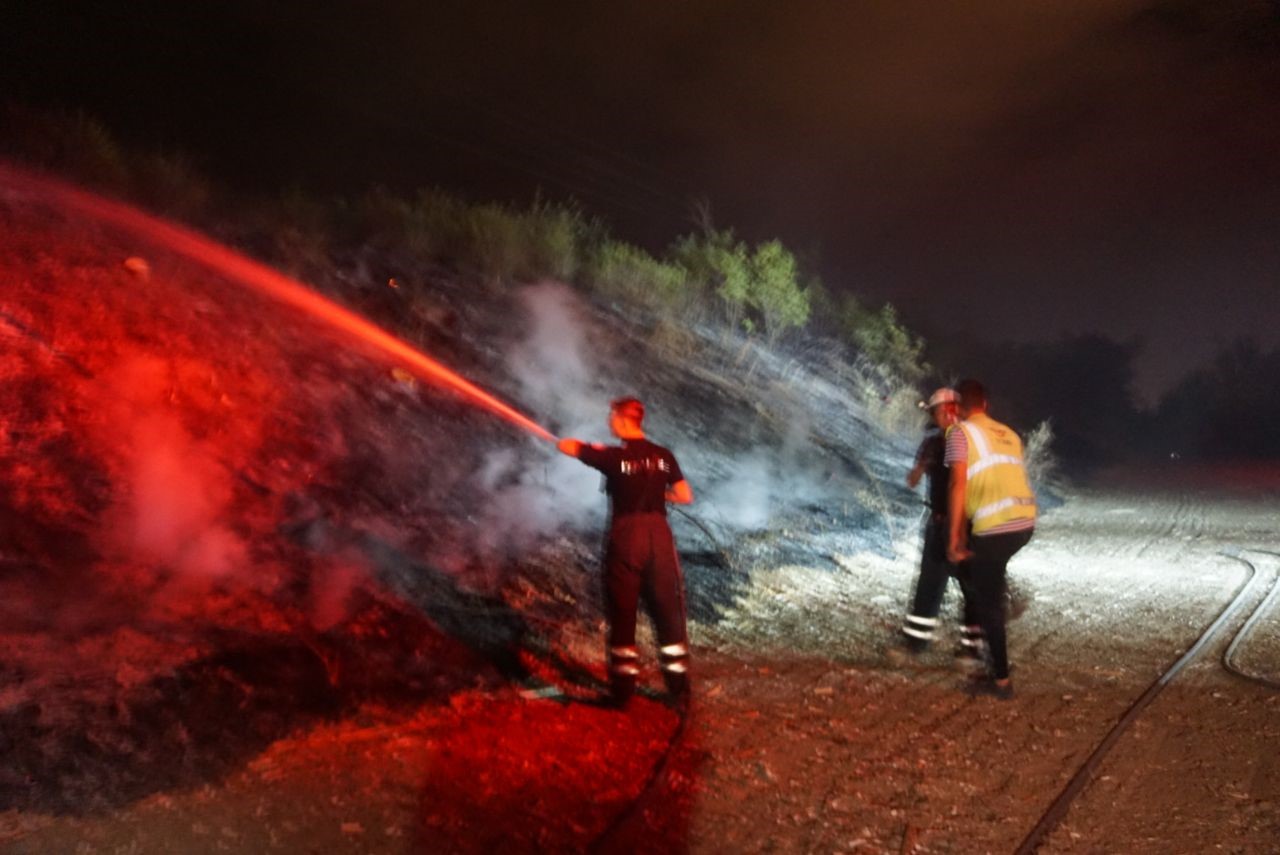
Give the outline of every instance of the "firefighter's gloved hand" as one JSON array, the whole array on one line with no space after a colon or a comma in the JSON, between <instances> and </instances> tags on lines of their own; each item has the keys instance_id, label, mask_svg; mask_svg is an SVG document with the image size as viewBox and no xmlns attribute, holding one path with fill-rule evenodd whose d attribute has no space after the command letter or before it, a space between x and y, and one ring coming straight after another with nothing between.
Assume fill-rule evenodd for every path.
<instances>
[{"instance_id":1,"label":"firefighter's gloved hand","mask_svg":"<svg viewBox=\"0 0 1280 855\"><path fill-rule=\"evenodd\" d=\"M558 441L557 446L558 450L567 455L573 457L577 458L583 444L580 440L569 438L563 438Z\"/></svg>"}]
</instances>

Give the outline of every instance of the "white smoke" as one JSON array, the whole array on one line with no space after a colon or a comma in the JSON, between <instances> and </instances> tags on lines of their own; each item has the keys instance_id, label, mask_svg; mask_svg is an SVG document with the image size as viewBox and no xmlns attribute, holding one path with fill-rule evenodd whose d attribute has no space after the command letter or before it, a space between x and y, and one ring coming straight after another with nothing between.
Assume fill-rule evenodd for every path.
<instances>
[{"instance_id":1,"label":"white smoke","mask_svg":"<svg viewBox=\"0 0 1280 855\"><path fill-rule=\"evenodd\" d=\"M576 295L562 283L546 282L524 288L517 296L528 321L528 334L506 355L509 373L520 385L523 399L539 402L539 410L555 421L564 435L589 440L606 439L606 423L611 392L606 386L607 353L591 340L589 325ZM502 448L491 453L475 477L477 484L491 494L483 528L488 534L487 546L510 551L520 549L536 538L568 525L583 526L603 517L607 504L600 492L599 474L549 447L536 455Z\"/></svg>"},{"instance_id":2,"label":"white smoke","mask_svg":"<svg viewBox=\"0 0 1280 855\"><path fill-rule=\"evenodd\" d=\"M774 478L769 460L762 456L735 461L726 477L697 492L696 497L702 515L723 527L750 531L765 528L774 510Z\"/></svg>"},{"instance_id":3,"label":"white smoke","mask_svg":"<svg viewBox=\"0 0 1280 855\"><path fill-rule=\"evenodd\" d=\"M691 445L682 447L678 437L671 437L673 449L684 467L693 464L698 470L690 479L696 502L686 511L715 527L739 532L766 530L777 517L813 504L834 504L850 500L848 479L833 480L821 464L826 456L815 452L810 434L815 419L802 396L785 384L769 388L770 401L784 422L780 447L760 447L729 456ZM520 383L523 399L538 402L539 411L554 419L564 435L588 441L615 442L606 429L609 400L630 390L615 380L623 372L572 290L555 282L526 287L518 296L527 320L527 334L507 355L508 372ZM474 479L491 497L484 522L490 548L520 549L536 538L566 526L581 528L602 522L607 506L598 472L554 451L531 455L525 450L500 449L490 454Z\"/></svg>"},{"instance_id":4,"label":"white smoke","mask_svg":"<svg viewBox=\"0 0 1280 855\"><path fill-rule=\"evenodd\" d=\"M164 405L163 394L167 381L168 365L161 359L142 357L126 362L109 382L113 395L108 428L124 456L120 492L121 502L111 517L111 537L125 549L194 582L211 582L225 577L246 564L246 546L225 522L232 495L231 476L206 446L193 438L184 428L173 409Z\"/></svg>"}]
</instances>

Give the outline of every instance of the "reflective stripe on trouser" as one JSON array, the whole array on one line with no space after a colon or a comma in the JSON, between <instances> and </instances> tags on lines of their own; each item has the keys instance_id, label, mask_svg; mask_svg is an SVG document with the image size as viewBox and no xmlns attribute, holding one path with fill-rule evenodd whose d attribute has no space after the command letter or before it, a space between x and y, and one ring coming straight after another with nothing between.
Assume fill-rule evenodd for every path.
<instances>
[{"instance_id":1,"label":"reflective stripe on trouser","mask_svg":"<svg viewBox=\"0 0 1280 855\"><path fill-rule=\"evenodd\" d=\"M609 654L609 673L634 677L639 674L639 653L635 646L610 647Z\"/></svg>"},{"instance_id":2,"label":"reflective stripe on trouser","mask_svg":"<svg viewBox=\"0 0 1280 855\"><path fill-rule=\"evenodd\" d=\"M683 580L671 532L664 514L630 514L615 519L611 525L604 563L604 587L606 611L609 622L609 644L611 649L634 648L638 604L643 602L653 622L657 634L664 677L683 676L688 670L688 654ZM615 693L629 691L626 680L633 689L638 667L634 673L611 673Z\"/></svg>"},{"instance_id":3,"label":"reflective stripe on trouser","mask_svg":"<svg viewBox=\"0 0 1280 855\"><path fill-rule=\"evenodd\" d=\"M934 631L938 623L937 618L922 617L915 615L908 615L903 626L903 632L910 637L931 642L934 638Z\"/></svg>"},{"instance_id":4,"label":"reflective stripe on trouser","mask_svg":"<svg viewBox=\"0 0 1280 855\"><path fill-rule=\"evenodd\" d=\"M961 635L959 643L962 647L980 648L983 641L983 634L981 626L977 625L964 625L961 629Z\"/></svg>"},{"instance_id":5,"label":"reflective stripe on trouser","mask_svg":"<svg viewBox=\"0 0 1280 855\"><path fill-rule=\"evenodd\" d=\"M660 666L663 671L669 673L687 673L689 664L689 651L687 643L681 643L662 646L659 651Z\"/></svg>"},{"instance_id":6,"label":"reflective stripe on trouser","mask_svg":"<svg viewBox=\"0 0 1280 855\"><path fill-rule=\"evenodd\" d=\"M687 643L682 642L677 644L663 645L659 651L660 664L665 685L671 694L678 697L687 696L690 690L690 684L688 672L689 666L689 649Z\"/></svg>"},{"instance_id":7,"label":"reflective stripe on trouser","mask_svg":"<svg viewBox=\"0 0 1280 855\"><path fill-rule=\"evenodd\" d=\"M903 633L921 644L933 641L938 623L937 619L949 579L953 576L954 566L946 560L946 543L947 537L946 522L941 514L931 513L924 523L920 568L915 584L911 610L904 623Z\"/></svg>"}]
</instances>

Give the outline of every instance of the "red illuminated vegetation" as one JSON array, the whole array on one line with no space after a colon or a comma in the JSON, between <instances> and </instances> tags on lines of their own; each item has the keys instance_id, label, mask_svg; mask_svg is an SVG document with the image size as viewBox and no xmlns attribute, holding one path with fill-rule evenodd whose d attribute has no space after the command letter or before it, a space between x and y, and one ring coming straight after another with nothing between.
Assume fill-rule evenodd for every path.
<instances>
[{"instance_id":1,"label":"red illuminated vegetation","mask_svg":"<svg viewBox=\"0 0 1280 855\"><path fill-rule=\"evenodd\" d=\"M348 329L338 332L295 311L314 299L275 273L269 299L172 253L173 246L220 266L231 256L194 235L148 227L147 239L114 227L136 225L125 209L89 204L107 224L18 194L1 205L0 366L0 503L6 520L0 602L14 677L3 718L7 762L0 776L0 806L46 816L116 808L168 791L219 781L278 740L302 752L335 731L304 728L356 714L382 722L406 722L414 763L400 766L422 822L396 832L425 846L483 850L503 839L554 848L583 846L607 831L636 796L675 728L675 715L647 700L626 718L596 707L595 655L579 665L563 644L583 644L581 627L516 589L429 564L423 556L456 554L459 569L470 563L461 547L442 546L466 522L476 496L454 495L455 520L435 506L427 478L440 448L466 456L465 435L512 436L501 421L409 383L366 347L349 348L348 332L369 333L367 325L340 309L321 312ZM515 688L539 683L536 674L564 683L576 702L527 706ZM382 334L365 337L403 357L407 347ZM263 270L247 261L232 263L232 272L260 277ZM367 785L393 773L385 762L374 762ZM543 429L507 407L504 414L541 436ZM571 598L563 583L549 580L538 589ZM440 374L419 356L415 368Z\"/></svg>"}]
</instances>

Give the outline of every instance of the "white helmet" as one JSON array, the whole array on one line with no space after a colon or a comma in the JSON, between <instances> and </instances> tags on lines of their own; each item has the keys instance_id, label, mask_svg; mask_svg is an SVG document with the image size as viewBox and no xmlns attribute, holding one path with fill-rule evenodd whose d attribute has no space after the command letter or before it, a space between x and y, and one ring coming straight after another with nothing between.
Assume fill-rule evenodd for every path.
<instances>
[{"instance_id":1,"label":"white helmet","mask_svg":"<svg viewBox=\"0 0 1280 855\"><path fill-rule=\"evenodd\" d=\"M940 387L932 394L927 402L921 402L919 406L923 409L931 409L936 406L946 403L959 403L959 395L955 390L949 387Z\"/></svg>"}]
</instances>

